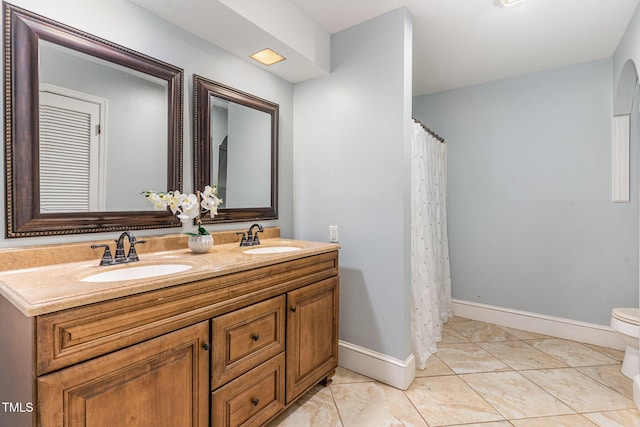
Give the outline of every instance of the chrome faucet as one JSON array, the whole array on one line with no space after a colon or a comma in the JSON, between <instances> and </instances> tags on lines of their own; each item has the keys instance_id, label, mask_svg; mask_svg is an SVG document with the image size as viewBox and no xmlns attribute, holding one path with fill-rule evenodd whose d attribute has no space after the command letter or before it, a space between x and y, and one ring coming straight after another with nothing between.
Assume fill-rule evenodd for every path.
<instances>
[{"instance_id":1,"label":"chrome faucet","mask_svg":"<svg viewBox=\"0 0 640 427\"><path fill-rule=\"evenodd\" d=\"M242 238L239 246L251 246L260 245L260 241L258 236L258 232L263 232L264 230L262 225L256 223L251 225L247 232L239 232L236 234L242 234ZM259 229L255 233L253 232L254 228Z\"/></svg>"},{"instance_id":2,"label":"chrome faucet","mask_svg":"<svg viewBox=\"0 0 640 427\"><path fill-rule=\"evenodd\" d=\"M115 242L116 246L115 259L112 255L108 244L91 244L92 249L104 247L105 249L104 253L100 262L100 265L110 265L126 263L140 261L135 248L135 244L144 244L146 240L137 240L133 233L130 231L124 231ZM129 241L130 246L126 257L124 251L124 242L125 236Z\"/></svg>"}]
</instances>

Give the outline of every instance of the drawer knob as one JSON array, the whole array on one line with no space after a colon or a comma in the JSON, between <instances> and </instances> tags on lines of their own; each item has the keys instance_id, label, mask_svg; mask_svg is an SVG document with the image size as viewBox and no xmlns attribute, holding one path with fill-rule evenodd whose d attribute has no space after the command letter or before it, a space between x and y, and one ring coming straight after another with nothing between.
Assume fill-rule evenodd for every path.
<instances>
[{"instance_id":1,"label":"drawer knob","mask_svg":"<svg viewBox=\"0 0 640 427\"><path fill-rule=\"evenodd\" d=\"M260 334L254 334L253 333L252 338L254 341L258 341L260 336L258 335Z\"/></svg>"},{"instance_id":2,"label":"drawer knob","mask_svg":"<svg viewBox=\"0 0 640 427\"><path fill-rule=\"evenodd\" d=\"M259 399L257 398L253 398L252 401L251 401L254 406L257 406L259 403Z\"/></svg>"},{"instance_id":3,"label":"drawer knob","mask_svg":"<svg viewBox=\"0 0 640 427\"><path fill-rule=\"evenodd\" d=\"M209 342L204 342L202 345L203 349L207 351L210 350L211 346Z\"/></svg>"},{"instance_id":4,"label":"drawer knob","mask_svg":"<svg viewBox=\"0 0 640 427\"><path fill-rule=\"evenodd\" d=\"M297 309L296 306L291 306L290 309L290 311L295 313Z\"/></svg>"}]
</instances>

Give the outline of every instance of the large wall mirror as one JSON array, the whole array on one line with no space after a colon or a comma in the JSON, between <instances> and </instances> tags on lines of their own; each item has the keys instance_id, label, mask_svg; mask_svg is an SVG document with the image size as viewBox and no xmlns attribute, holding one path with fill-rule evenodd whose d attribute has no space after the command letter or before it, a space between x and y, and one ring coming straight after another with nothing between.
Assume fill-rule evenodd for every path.
<instances>
[{"instance_id":1,"label":"large wall mirror","mask_svg":"<svg viewBox=\"0 0 640 427\"><path fill-rule=\"evenodd\" d=\"M218 210L218 214L214 219L206 218L202 222L229 222L263 220L277 218L277 191L278 123L279 105L194 74L194 136L195 180L196 188L201 190L207 185L217 185L219 197L224 201Z\"/></svg>"},{"instance_id":2,"label":"large wall mirror","mask_svg":"<svg viewBox=\"0 0 640 427\"><path fill-rule=\"evenodd\" d=\"M6 236L10 238L181 226L180 222L168 211L156 211L141 193L147 190L164 191L182 188L182 125L183 71L179 68L3 2L4 14L5 62Z\"/></svg>"}]
</instances>

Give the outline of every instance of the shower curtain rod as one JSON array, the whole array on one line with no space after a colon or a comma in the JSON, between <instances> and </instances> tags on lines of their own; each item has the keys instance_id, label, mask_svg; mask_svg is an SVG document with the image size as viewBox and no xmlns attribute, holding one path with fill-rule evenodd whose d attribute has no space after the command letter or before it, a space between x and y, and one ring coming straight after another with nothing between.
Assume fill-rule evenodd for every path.
<instances>
[{"instance_id":1,"label":"shower curtain rod","mask_svg":"<svg viewBox=\"0 0 640 427\"><path fill-rule=\"evenodd\" d=\"M414 121L420 125L424 130L437 140L442 143L446 143L446 140L431 129L425 125L419 120L414 117L412 117Z\"/></svg>"}]
</instances>

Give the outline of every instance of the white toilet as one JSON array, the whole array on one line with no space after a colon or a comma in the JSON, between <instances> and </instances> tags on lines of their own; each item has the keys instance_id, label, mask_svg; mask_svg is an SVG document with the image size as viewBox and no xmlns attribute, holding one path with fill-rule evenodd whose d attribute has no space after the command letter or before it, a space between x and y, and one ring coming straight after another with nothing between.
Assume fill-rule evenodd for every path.
<instances>
[{"instance_id":1,"label":"white toilet","mask_svg":"<svg viewBox=\"0 0 640 427\"><path fill-rule=\"evenodd\" d=\"M640 309L636 308L613 308L610 326L616 331L626 344L626 348L621 370L624 375L632 379L640 373L639 336L640 338Z\"/></svg>"}]
</instances>

